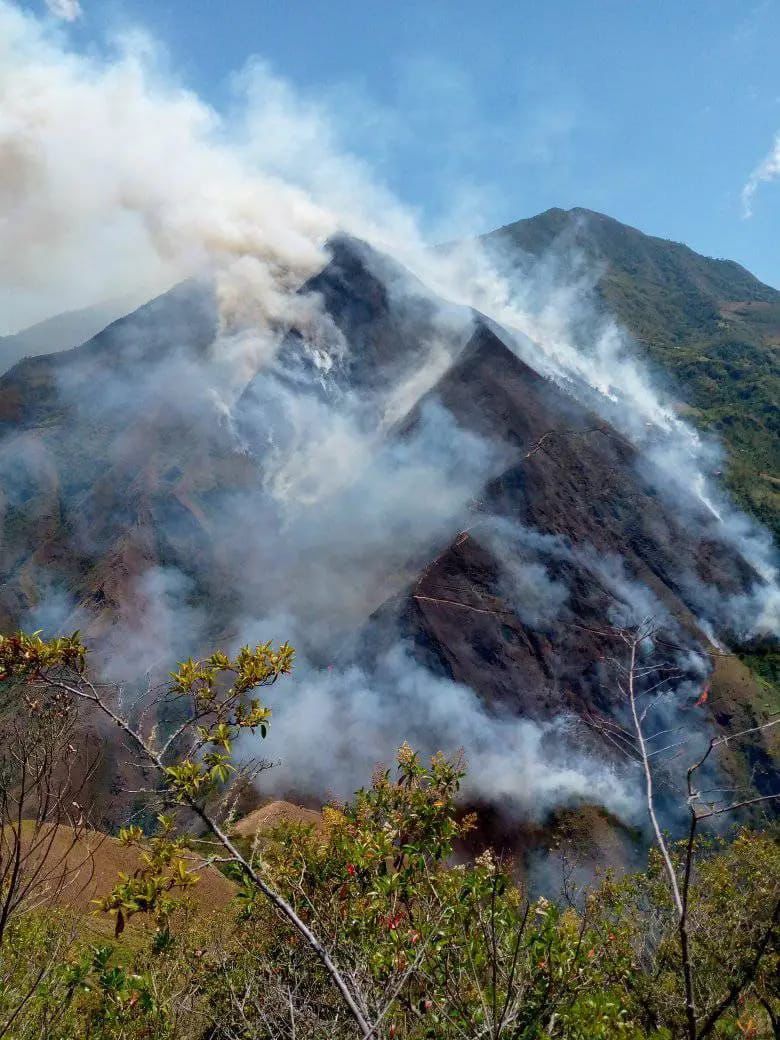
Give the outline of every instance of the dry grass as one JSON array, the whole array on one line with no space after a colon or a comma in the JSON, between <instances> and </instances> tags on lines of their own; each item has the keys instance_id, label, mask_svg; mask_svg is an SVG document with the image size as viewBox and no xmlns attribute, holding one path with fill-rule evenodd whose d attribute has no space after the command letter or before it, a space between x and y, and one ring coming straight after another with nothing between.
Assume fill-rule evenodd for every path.
<instances>
[{"instance_id":1,"label":"dry grass","mask_svg":"<svg viewBox=\"0 0 780 1040\"><path fill-rule=\"evenodd\" d=\"M287 801L278 800L269 803L251 812L238 822L234 829L235 834L243 838L253 838L259 833L275 826L282 822L293 822L313 825L319 831L323 826L322 814Z\"/></svg>"},{"instance_id":2,"label":"dry grass","mask_svg":"<svg viewBox=\"0 0 780 1040\"><path fill-rule=\"evenodd\" d=\"M93 900L101 898L110 892L116 883L120 872L130 875L139 867L139 850L122 844L118 840L102 832L87 829L80 833L74 842L74 831L66 825L55 825L56 834L46 844L48 862L59 864L55 873L66 880L52 892L52 901L55 905L70 909L87 910L93 907ZM191 888L188 897L195 909L218 909L227 905L235 893L235 886L214 867L198 869L199 883Z\"/></svg>"}]
</instances>

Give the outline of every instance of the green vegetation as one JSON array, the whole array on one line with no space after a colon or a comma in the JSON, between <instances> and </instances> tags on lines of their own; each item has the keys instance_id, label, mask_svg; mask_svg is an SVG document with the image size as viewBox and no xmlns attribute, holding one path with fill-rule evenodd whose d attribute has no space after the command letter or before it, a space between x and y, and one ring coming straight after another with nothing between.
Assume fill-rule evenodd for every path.
<instances>
[{"instance_id":1,"label":"green vegetation","mask_svg":"<svg viewBox=\"0 0 780 1040\"><path fill-rule=\"evenodd\" d=\"M426 763L406 744L398 752L395 770L381 770L349 803L327 805L318 826L287 821L252 837L234 837L231 811L221 816L242 771L232 751L240 731L266 732L271 712L254 694L291 670L292 649L267 644L180 665L162 696L177 705L175 728L154 723L148 733L113 709L108 688L89 679L86 653L78 636L53 640L21 634L0 638L0 684L16 696L21 737L29 721L36 741L9 750L0 770L0 1038L65 1040L252 1040L343 1038L560 1040L652 1040L777 1037L780 1018L780 845L768 834L741 829L728 840L698 836L691 844L661 842L645 871L620 878L608 874L575 891L569 868L558 900L530 896L517 867L489 851L467 858L464 843L476 821L456 804L464 768L439 754ZM96 901L92 914L77 910L54 866L41 886L41 858L28 837L80 826L81 806L58 795L71 789L50 751L72 735L76 707L109 717L154 777L147 796L165 807L147 832L134 825L120 831L121 844L138 850L137 866ZM687 1014L679 916L669 882L669 868L685 883L687 960L691 970L694 1015ZM233 883L233 898L219 905L198 904L194 896L216 864Z\"/></svg>"},{"instance_id":2,"label":"green vegetation","mask_svg":"<svg viewBox=\"0 0 780 1040\"><path fill-rule=\"evenodd\" d=\"M559 243L576 249L589 261L605 265L597 289L609 312L633 335L685 414L702 432L716 435L728 451L724 477L738 502L769 528L778 539L780 529L780 292L763 284L736 263L703 257L681 244L651 237L602 215L584 210L552 210L485 236L487 244L510 245L538 257Z\"/></svg>"},{"instance_id":3,"label":"green vegetation","mask_svg":"<svg viewBox=\"0 0 780 1040\"><path fill-rule=\"evenodd\" d=\"M773 645L756 646L741 655L741 659L751 671L759 688L766 696L766 709L773 714L780 713L780 651Z\"/></svg>"},{"instance_id":4,"label":"green vegetation","mask_svg":"<svg viewBox=\"0 0 780 1040\"><path fill-rule=\"evenodd\" d=\"M404 747L394 777L383 772L348 805L326 809L323 829L288 822L261 836L253 849L267 876L325 936L375 1018L388 1008L376 1035L397 1038L479 1037L661 1040L685 1035L675 932L667 888L656 856L646 872L617 879L609 877L582 896L579 906L528 898L509 864L497 862L488 851L469 864L451 863L452 841L468 827L452 803L461 771L440 757L426 766ZM194 914L185 901L167 907L165 924L125 933L119 941L101 937L90 920L65 911L33 911L18 918L0 950L0 1014L7 1022L32 986L33 993L4 1037L153 1038L163 1040L294 1037L350 1037L358 1034L316 957L251 886L240 886L233 905L216 914ZM718 1005L734 979L751 978L710 1035L721 1037L769 1037L780 1010L776 935L751 970L780 883L780 848L766 836L741 831L732 842L703 846L693 886L698 997L704 1010Z\"/></svg>"}]
</instances>

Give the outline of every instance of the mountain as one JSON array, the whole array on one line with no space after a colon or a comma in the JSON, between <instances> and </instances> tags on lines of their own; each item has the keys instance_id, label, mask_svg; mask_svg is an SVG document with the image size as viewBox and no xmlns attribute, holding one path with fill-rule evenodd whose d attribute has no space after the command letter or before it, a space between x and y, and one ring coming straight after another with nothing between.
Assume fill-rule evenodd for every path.
<instances>
[{"instance_id":1,"label":"mountain","mask_svg":"<svg viewBox=\"0 0 780 1040\"><path fill-rule=\"evenodd\" d=\"M676 485L594 406L594 395L551 380L530 366L512 335L484 316L439 299L399 263L356 240L341 236L331 243L329 264L299 290L303 317L284 334L272 361L262 365L246 346L251 329L232 339L220 318L218 297L210 283L185 282L71 350L21 361L0 379L0 624L80 628L120 675L170 662L170 656L202 651L217 641L258 637L277 624L292 630L313 683L334 666L353 678L356 659L369 673L368 685L392 697L392 683L382 686L382 665L400 648L424 673L475 691L486 710L544 725L564 717L582 720L576 741L602 758L614 753L600 735L599 719L623 720L622 697L608 673L609 625L631 625L652 614L680 675L669 721L704 734L750 727L761 717L761 694L745 668L715 666L709 699L701 697L714 637L734 641L767 589L728 526L695 487ZM746 272L700 258L687 261L690 280L737 301L751 283ZM758 736L726 764L763 792L775 776L767 744ZM635 277L643 286L655 261L650 252ZM523 241L547 248L526 221ZM712 262L722 281L703 277ZM239 349L243 365L225 363Z\"/></svg>"},{"instance_id":2,"label":"mountain","mask_svg":"<svg viewBox=\"0 0 780 1040\"><path fill-rule=\"evenodd\" d=\"M703 257L684 245L646 235L607 216L584 209L554 209L498 229L480 238L488 250L525 269L547 256L580 256L586 266L603 268L595 287L605 306L629 332L677 398L680 411L702 430L715 434L727 448L726 481L740 503L779 536L780 527L780 294L733 261Z\"/></svg>"},{"instance_id":3,"label":"mountain","mask_svg":"<svg viewBox=\"0 0 780 1040\"><path fill-rule=\"evenodd\" d=\"M117 321L83 345L68 351L23 360L0 380L0 463L3 530L0 563L6 582L0 610L4 629L42 605L50 604L39 618L45 625L57 624L60 601L66 615L81 604L94 620L92 635L102 633L101 618L109 628L123 617L134 624L144 617L144 596L138 580L151 566L176 566L179 556L202 549L193 543L201 522L189 512L186 477L202 467L213 439L213 410L202 401L208 390L191 384L196 363L204 360L218 328L213 291L190 281ZM195 530L182 530L189 516Z\"/></svg>"},{"instance_id":4,"label":"mountain","mask_svg":"<svg viewBox=\"0 0 780 1040\"><path fill-rule=\"evenodd\" d=\"M137 302L127 299L110 301L103 304L64 313L45 320L15 334L0 337L0 373L5 372L23 358L70 349L87 341L119 317L133 310Z\"/></svg>"}]
</instances>

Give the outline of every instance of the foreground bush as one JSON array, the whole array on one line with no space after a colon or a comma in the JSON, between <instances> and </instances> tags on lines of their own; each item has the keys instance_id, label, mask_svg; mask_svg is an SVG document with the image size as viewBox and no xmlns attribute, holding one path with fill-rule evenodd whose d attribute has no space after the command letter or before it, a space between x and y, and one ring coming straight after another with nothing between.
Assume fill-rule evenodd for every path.
<instances>
[{"instance_id":1,"label":"foreground bush","mask_svg":"<svg viewBox=\"0 0 780 1040\"><path fill-rule=\"evenodd\" d=\"M579 909L539 898L529 903L508 866L486 853L470 864L451 863L452 844L471 824L459 816L454 801L461 770L441 757L424 766L408 748L402 748L394 777L383 772L348 805L326 809L323 829L286 822L257 838L248 852L330 946L373 1019L382 1018L376 1035L401 1038L452 1037L673 1038L684 1032L673 912L655 856L647 872L618 879L608 878L585 894ZM128 929L119 940L93 938L100 919L53 911L32 911L18 919L2 948L0 1010L5 1021L20 1008L3 1035L13 1037L157 1038L161 1040L355 1036L355 1026L319 961L285 919L272 913L251 886L238 886L234 905L215 915L192 914L183 899L164 926ZM694 881L692 929L701 1007L715 1005L757 958L756 943L780 883L780 849L768 836L741 832L731 841L702 848ZM777 937L764 948L737 1002L719 1021L713 1036L771 1038L780 1007Z\"/></svg>"},{"instance_id":2,"label":"foreground bush","mask_svg":"<svg viewBox=\"0 0 780 1040\"><path fill-rule=\"evenodd\" d=\"M172 678L177 730L147 737L111 708L103 688L89 682L80 641L0 636L0 666L22 695L36 738L60 742L73 725L72 704L86 704L108 714L149 761L156 785L149 793L162 807L154 827L122 830L121 841L139 850L138 869L106 893L93 915L68 910L62 889L26 884L37 868L17 822L33 806L40 833L67 820L67 777L56 780L55 820L47 818L47 777L20 796L16 757L1 774L9 844L0 866L5 922L0 938L0 1037L192 1040L315 1040L346 1037L538 1040L542 1038L664 1040L690 1035L676 911L663 856L653 851L647 871L622 878L606 877L571 899L529 898L513 865L487 851L470 862L457 862L461 840L474 825L455 803L464 769L439 754L425 764L407 745L400 749L394 771L381 772L347 804L325 807L322 827L285 822L251 840L232 837L218 815L236 775L230 745L241 730L267 727L269 714L252 693L289 670L292 651L267 645L182 665ZM777 1038L780 1007L778 934L780 850L769 835L742 830L726 842L697 837L692 848L663 844L674 864L686 864L687 932L699 1037ZM203 868L217 864L235 882L235 899L219 911L192 902ZM55 722L51 739L40 725L41 713Z\"/></svg>"}]
</instances>

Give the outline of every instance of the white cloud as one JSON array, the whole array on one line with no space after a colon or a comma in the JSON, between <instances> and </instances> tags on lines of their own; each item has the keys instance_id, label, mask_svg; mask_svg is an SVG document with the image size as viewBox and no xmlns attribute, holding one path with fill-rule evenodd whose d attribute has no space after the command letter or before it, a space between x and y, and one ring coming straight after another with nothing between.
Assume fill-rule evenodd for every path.
<instances>
[{"instance_id":1,"label":"white cloud","mask_svg":"<svg viewBox=\"0 0 780 1040\"><path fill-rule=\"evenodd\" d=\"M753 170L743 188L741 195L744 217L749 219L753 214L753 203L754 197L760 185L780 178L780 132L775 137L772 148L760 163Z\"/></svg>"},{"instance_id":2,"label":"white cloud","mask_svg":"<svg viewBox=\"0 0 780 1040\"><path fill-rule=\"evenodd\" d=\"M78 0L46 0L46 5L50 13L58 18L68 22L72 22L77 20L82 16L83 11Z\"/></svg>"}]
</instances>

